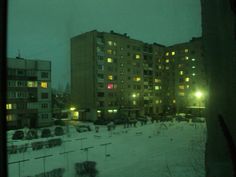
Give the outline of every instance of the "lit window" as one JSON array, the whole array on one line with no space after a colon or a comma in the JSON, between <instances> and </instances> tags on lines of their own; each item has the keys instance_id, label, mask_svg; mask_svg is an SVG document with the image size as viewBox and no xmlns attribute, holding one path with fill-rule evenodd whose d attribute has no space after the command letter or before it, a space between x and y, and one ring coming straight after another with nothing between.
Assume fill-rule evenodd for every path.
<instances>
[{"instance_id":1,"label":"lit window","mask_svg":"<svg viewBox=\"0 0 236 177\"><path fill-rule=\"evenodd\" d=\"M169 59L166 59L166 63L169 63Z\"/></svg>"},{"instance_id":2,"label":"lit window","mask_svg":"<svg viewBox=\"0 0 236 177\"><path fill-rule=\"evenodd\" d=\"M113 61L112 58L107 58L107 62L110 63L114 62Z\"/></svg>"},{"instance_id":3,"label":"lit window","mask_svg":"<svg viewBox=\"0 0 236 177\"><path fill-rule=\"evenodd\" d=\"M188 77L184 79L186 80L184 81L189 82L190 78L189 79Z\"/></svg>"},{"instance_id":4,"label":"lit window","mask_svg":"<svg viewBox=\"0 0 236 177\"><path fill-rule=\"evenodd\" d=\"M137 82L141 81L141 78L139 77L134 77L134 81L138 81Z\"/></svg>"},{"instance_id":5,"label":"lit window","mask_svg":"<svg viewBox=\"0 0 236 177\"><path fill-rule=\"evenodd\" d=\"M136 105L136 101L134 99L133 104L134 105Z\"/></svg>"},{"instance_id":6,"label":"lit window","mask_svg":"<svg viewBox=\"0 0 236 177\"><path fill-rule=\"evenodd\" d=\"M97 113L101 113L101 110L97 110Z\"/></svg>"},{"instance_id":7,"label":"lit window","mask_svg":"<svg viewBox=\"0 0 236 177\"><path fill-rule=\"evenodd\" d=\"M166 52L166 56L169 56L169 52Z\"/></svg>"},{"instance_id":8,"label":"lit window","mask_svg":"<svg viewBox=\"0 0 236 177\"><path fill-rule=\"evenodd\" d=\"M176 100L173 100L173 103L176 103Z\"/></svg>"},{"instance_id":9,"label":"lit window","mask_svg":"<svg viewBox=\"0 0 236 177\"><path fill-rule=\"evenodd\" d=\"M112 110L108 110L108 113L112 113L114 111Z\"/></svg>"},{"instance_id":10,"label":"lit window","mask_svg":"<svg viewBox=\"0 0 236 177\"><path fill-rule=\"evenodd\" d=\"M117 46L117 43L115 42L112 44L115 46Z\"/></svg>"},{"instance_id":11,"label":"lit window","mask_svg":"<svg viewBox=\"0 0 236 177\"><path fill-rule=\"evenodd\" d=\"M13 115L7 115L6 118L7 121L13 121Z\"/></svg>"},{"instance_id":12,"label":"lit window","mask_svg":"<svg viewBox=\"0 0 236 177\"><path fill-rule=\"evenodd\" d=\"M48 88L48 83L46 82L41 82L41 85L40 83L41 88Z\"/></svg>"},{"instance_id":13,"label":"lit window","mask_svg":"<svg viewBox=\"0 0 236 177\"><path fill-rule=\"evenodd\" d=\"M161 80L159 79L155 79L155 83L161 83Z\"/></svg>"},{"instance_id":14,"label":"lit window","mask_svg":"<svg viewBox=\"0 0 236 177\"><path fill-rule=\"evenodd\" d=\"M12 109L12 104L6 104L6 108L7 110Z\"/></svg>"},{"instance_id":15,"label":"lit window","mask_svg":"<svg viewBox=\"0 0 236 177\"><path fill-rule=\"evenodd\" d=\"M197 74L193 73L192 76L195 76Z\"/></svg>"},{"instance_id":16,"label":"lit window","mask_svg":"<svg viewBox=\"0 0 236 177\"><path fill-rule=\"evenodd\" d=\"M159 86L155 86L155 90L160 90L160 87Z\"/></svg>"},{"instance_id":17,"label":"lit window","mask_svg":"<svg viewBox=\"0 0 236 177\"><path fill-rule=\"evenodd\" d=\"M195 61L195 58L192 58L192 61Z\"/></svg>"},{"instance_id":18,"label":"lit window","mask_svg":"<svg viewBox=\"0 0 236 177\"><path fill-rule=\"evenodd\" d=\"M192 66L193 70L195 67L196 66Z\"/></svg>"},{"instance_id":19,"label":"lit window","mask_svg":"<svg viewBox=\"0 0 236 177\"><path fill-rule=\"evenodd\" d=\"M107 54L112 54L112 50L110 49L108 49L107 52Z\"/></svg>"},{"instance_id":20,"label":"lit window","mask_svg":"<svg viewBox=\"0 0 236 177\"><path fill-rule=\"evenodd\" d=\"M172 56L176 54L175 53L174 51L170 54L172 54Z\"/></svg>"},{"instance_id":21,"label":"lit window","mask_svg":"<svg viewBox=\"0 0 236 177\"><path fill-rule=\"evenodd\" d=\"M116 113L117 111L117 109L114 109L113 112Z\"/></svg>"},{"instance_id":22,"label":"lit window","mask_svg":"<svg viewBox=\"0 0 236 177\"><path fill-rule=\"evenodd\" d=\"M180 75L183 75L183 71L180 71Z\"/></svg>"},{"instance_id":23,"label":"lit window","mask_svg":"<svg viewBox=\"0 0 236 177\"><path fill-rule=\"evenodd\" d=\"M108 89L113 89L113 84L112 83L108 83L107 86Z\"/></svg>"},{"instance_id":24,"label":"lit window","mask_svg":"<svg viewBox=\"0 0 236 177\"><path fill-rule=\"evenodd\" d=\"M27 87L37 87L37 81L27 81Z\"/></svg>"},{"instance_id":25,"label":"lit window","mask_svg":"<svg viewBox=\"0 0 236 177\"><path fill-rule=\"evenodd\" d=\"M169 67L167 66L164 68L167 70L169 70Z\"/></svg>"},{"instance_id":26,"label":"lit window","mask_svg":"<svg viewBox=\"0 0 236 177\"><path fill-rule=\"evenodd\" d=\"M135 57L136 59L140 59L141 58L140 54L136 54Z\"/></svg>"},{"instance_id":27,"label":"lit window","mask_svg":"<svg viewBox=\"0 0 236 177\"><path fill-rule=\"evenodd\" d=\"M109 46L112 46L113 41L112 43L112 41L109 41L107 42Z\"/></svg>"},{"instance_id":28,"label":"lit window","mask_svg":"<svg viewBox=\"0 0 236 177\"><path fill-rule=\"evenodd\" d=\"M159 64L158 68L161 69L162 68Z\"/></svg>"},{"instance_id":29,"label":"lit window","mask_svg":"<svg viewBox=\"0 0 236 177\"><path fill-rule=\"evenodd\" d=\"M185 59L188 60L189 58L190 57L186 56Z\"/></svg>"},{"instance_id":30,"label":"lit window","mask_svg":"<svg viewBox=\"0 0 236 177\"><path fill-rule=\"evenodd\" d=\"M186 84L186 88L189 88L191 86L187 85Z\"/></svg>"},{"instance_id":31,"label":"lit window","mask_svg":"<svg viewBox=\"0 0 236 177\"><path fill-rule=\"evenodd\" d=\"M179 92L180 97L181 96L184 96L186 94L183 92Z\"/></svg>"},{"instance_id":32,"label":"lit window","mask_svg":"<svg viewBox=\"0 0 236 177\"><path fill-rule=\"evenodd\" d=\"M157 100L155 102L156 104L160 104L158 103L161 101Z\"/></svg>"},{"instance_id":33,"label":"lit window","mask_svg":"<svg viewBox=\"0 0 236 177\"><path fill-rule=\"evenodd\" d=\"M108 80L113 80L113 76L111 75L109 75L108 78Z\"/></svg>"},{"instance_id":34,"label":"lit window","mask_svg":"<svg viewBox=\"0 0 236 177\"><path fill-rule=\"evenodd\" d=\"M184 89L184 85L179 85L179 89L183 90Z\"/></svg>"},{"instance_id":35,"label":"lit window","mask_svg":"<svg viewBox=\"0 0 236 177\"><path fill-rule=\"evenodd\" d=\"M186 49L184 51L185 53L189 53L187 52L190 50Z\"/></svg>"},{"instance_id":36,"label":"lit window","mask_svg":"<svg viewBox=\"0 0 236 177\"><path fill-rule=\"evenodd\" d=\"M162 103L162 100L160 100L160 103Z\"/></svg>"}]
</instances>

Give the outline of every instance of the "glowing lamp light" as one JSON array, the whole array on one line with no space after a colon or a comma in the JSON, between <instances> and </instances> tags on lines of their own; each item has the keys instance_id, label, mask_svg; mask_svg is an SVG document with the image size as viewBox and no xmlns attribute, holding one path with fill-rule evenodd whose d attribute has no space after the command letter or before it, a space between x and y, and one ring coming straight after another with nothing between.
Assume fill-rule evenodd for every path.
<instances>
[{"instance_id":1,"label":"glowing lamp light","mask_svg":"<svg viewBox=\"0 0 236 177\"><path fill-rule=\"evenodd\" d=\"M204 94L200 91L197 91L195 94L196 98L200 99L203 95Z\"/></svg>"},{"instance_id":2,"label":"glowing lamp light","mask_svg":"<svg viewBox=\"0 0 236 177\"><path fill-rule=\"evenodd\" d=\"M136 94L132 94L132 97L135 98L136 98Z\"/></svg>"},{"instance_id":3,"label":"glowing lamp light","mask_svg":"<svg viewBox=\"0 0 236 177\"><path fill-rule=\"evenodd\" d=\"M75 107L71 107L70 110L73 111L76 109Z\"/></svg>"}]
</instances>

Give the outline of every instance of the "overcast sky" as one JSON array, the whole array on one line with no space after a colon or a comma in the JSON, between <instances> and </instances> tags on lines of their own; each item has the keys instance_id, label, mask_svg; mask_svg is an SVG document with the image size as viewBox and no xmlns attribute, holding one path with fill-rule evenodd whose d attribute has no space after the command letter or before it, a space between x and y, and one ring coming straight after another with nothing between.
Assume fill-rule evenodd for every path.
<instances>
[{"instance_id":1,"label":"overcast sky","mask_svg":"<svg viewBox=\"0 0 236 177\"><path fill-rule=\"evenodd\" d=\"M8 57L16 57L18 48L22 57L30 59L52 60L52 81L53 87L58 87L59 84L64 85L70 78L70 38L81 33L96 29L100 31L104 31L108 32L112 30L119 33L126 33L132 38L151 43L155 42L166 45L171 45L177 43L185 42L189 40L193 37L201 36L201 15L200 0L9 0L8 31Z\"/></svg>"}]
</instances>

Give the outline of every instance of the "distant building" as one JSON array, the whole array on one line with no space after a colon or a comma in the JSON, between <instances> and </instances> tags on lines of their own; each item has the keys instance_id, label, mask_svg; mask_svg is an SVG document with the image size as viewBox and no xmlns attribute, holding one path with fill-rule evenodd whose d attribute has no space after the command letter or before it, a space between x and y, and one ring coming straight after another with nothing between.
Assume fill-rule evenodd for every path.
<instances>
[{"instance_id":1,"label":"distant building","mask_svg":"<svg viewBox=\"0 0 236 177\"><path fill-rule=\"evenodd\" d=\"M165 57L167 62L174 62L174 73L175 87L174 85L175 94L176 112L187 112L196 114L200 111L204 110L205 106L205 101L208 94L207 91L206 73L204 65L204 58L202 42L202 38L193 38L191 41L167 47ZM201 93L200 97L196 97L197 92Z\"/></svg>"},{"instance_id":2,"label":"distant building","mask_svg":"<svg viewBox=\"0 0 236 177\"><path fill-rule=\"evenodd\" d=\"M7 111L7 124L9 129L14 128L31 127L38 127L47 126L52 123L51 116L51 61L31 60L19 58L9 58L7 61L8 67L7 74L8 72L7 81L7 103L6 107Z\"/></svg>"},{"instance_id":3,"label":"distant building","mask_svg":"<svg viewBox=\"0 0 236 177\"><path fill-rule=\"evenodd\" d=\"M172 114L176 112L178 101L176 97L178 90L176 90L176 62L181 62L181 60L175 57L180 55L180 51L176 50L178 46L167 47L156 43L152 44L148 44L141 41L129 38L126 34L119 34L112 31L110 33L104 32L92 31L76 36L71 39L71 96L72 102L77 108L81 110L80 115L81 119L89 119L93 120L99 118L113 118L117 116L121 117L124 116L135 117L138 115L150 115L162 113ZM189 52L193 51L189 47ZM185 67L190 67L186 65Z\"/></svg>"}]
</instances>

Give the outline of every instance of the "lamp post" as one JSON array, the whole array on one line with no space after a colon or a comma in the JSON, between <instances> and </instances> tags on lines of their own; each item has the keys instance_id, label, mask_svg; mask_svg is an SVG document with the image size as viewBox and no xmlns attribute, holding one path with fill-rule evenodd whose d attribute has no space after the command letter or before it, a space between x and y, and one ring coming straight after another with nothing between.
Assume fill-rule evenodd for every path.
<instances>
[{"instance_id":1,"label":"lamp post","mask_svg":"<svg viewBox=\"0 0 236 177\"><path fill-rule=\"evenodd\" d=\"M201 114L200 113L200 103L202 96L203 98L203 93L200 91L196 91L195 94L196 99L197 97L198 102L199 116L199 118Z\"/></svg>"}]
</instances>

